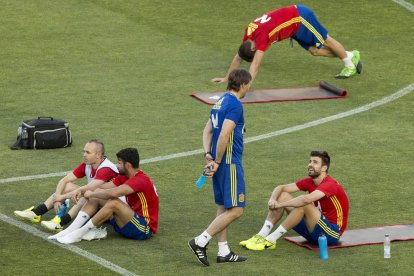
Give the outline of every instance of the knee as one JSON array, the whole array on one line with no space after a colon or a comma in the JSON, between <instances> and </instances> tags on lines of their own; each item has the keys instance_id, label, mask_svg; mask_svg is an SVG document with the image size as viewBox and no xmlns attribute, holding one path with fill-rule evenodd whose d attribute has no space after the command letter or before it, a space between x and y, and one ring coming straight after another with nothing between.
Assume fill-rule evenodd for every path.
<instances>
[{"instance_id":1,"label":"knee","mask_svg":"<svg viewBox=\"0 0 414 276\"><path fill-rule=\"evenodd\" d=\"M279 202L284 202L289 200L293 198L291 194L287 192L282 192L279 196L277 200Z\"/></svg>"},{"instance_id":2,"label":"knee","mask_svg":"<svg viewBox=\"0 0 414 276\"><path fill-rule=\"evenodd\" d=\"M109 209L113 210L116 209L119 203L117 199L110 199L112 200L108 200L102 208Z\"/></svg>"},{"instance_id":3,"label":"knee","mask_svg":"<svg viewBox=\"0 0 414 276\"><path fill-rule=\"evenodd\" d=\"M312 46L308 48L309 53L314 56L318 56L319 54L319 49L316 47Z\"/></svg>"},{"instance_id":4,"label":"knee","mask_svg":"<svg viewBox=\"0 0 414 276\"><path fill-rule=\"evenodd\" d=\"M230 210L234 218L235 219L239 218L243 213L244 212L244 208L242 207L235 207L231 209Z\"/></svg>"}]
</instances>

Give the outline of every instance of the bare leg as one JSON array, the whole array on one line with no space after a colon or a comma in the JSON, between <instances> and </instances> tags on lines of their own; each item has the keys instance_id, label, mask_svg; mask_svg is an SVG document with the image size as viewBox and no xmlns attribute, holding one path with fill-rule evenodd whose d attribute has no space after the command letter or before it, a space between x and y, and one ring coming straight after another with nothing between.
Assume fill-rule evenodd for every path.
<instances>
[{"instance_id":1,"label":"bare leg","mask_svg":"<svg viewBox=\"0 0 414 276\"><path fill-rule=\"evenodd\" d=\"M243 214L244 208L242 207L232 207L234 208L227 209L222 213L215 218L208 227L207 229L207 233L212 236L213 236L219 233L224 230L226 231L226 229L231 223L237 219ZM221 238L223 237L222 235Z\"/></svg>"},{"instance_id":2,"label":"bare leg","mask_svg":"<svg viewBox=\"0 0 414 276\"><path fill-rule=\"evenodd\" d=\"M79 212L87 201L86 199L82 197L78 200L77 204L73 205L71 209L70 209L68 213L72 219L73 218L76 217Z\"/></svg>"},{"instance_id":3,"label":"bare leg","mask_svg":"<svg viewBox=\"0 0 414 276\"><path fill-rule=\"evenodd\" d=\"M70 192L74 191L76 189L80 187L74 183L68 182L65 186L62 193L64 194ZM46 201L44 203L48 210L52 209L54 206L54 194L52 194L52 195L48 197Z\"/></svg>"},{"instance_id":4,"label":"bare leg","mask_svg":"<svg viewBox=\"0 0 414 276\"><path fill-rule=\"evenodd\" d=\"M266 220L270 221L273 225L277 223L281 218L283 215L285 210L288 214L289 213L295 208L289 207L285 207L287 208L269 209L268 214ZM293 198L291 194L284 192L282 193L281 193L277 199L278 202L284 202L289 200Z\"/></svg>"},{"instance_id":5,"label":"bare leg","mask_svg":"<svg viewBox=\"0 0 414 276\"><path fill-rule=\"evenodd\" d=\"M296 208L290 212L290 213L284 221L283 220L282 226L287 230L289 230L298 225L301 220L304 219L307 227L310 232L312 232L315 226L320 218L321 214L319 210L312 204L309 204L303 207Z\"/></svg>"},{"instance_id":6,"label":"bare leg","mask_svg":"<svg viewBox=\"0 0 414 276\"><path fill-rule=\"evenodd\" d=\"M216 234L218 241L218 242L222 242L227 241L227 227L221 231L220 232ZM223 205L218 205L217 208L217 212L216 217L217 217L224 213L226 210Z\"/></svg>"},{"instance_id":7,"label":"bare leg","mask_svg":"<svg viewBox=\"0 0 414 276\"><path fill-rule=\"evenodd\" d=\"M114 199L106 202L104 206L92 217L92 223L96 226L100 225L112 217L114 217L117 224L120 228L124 227L132 218L135 212L127 205L118 199Z\"/></svg>"},{"instance_id":8,"label":"bare leg","mask_svg":"<svg viewBox=\"0 0 414 276\"><path fill-rule=\"evenodd\" d=\"M302 219L304 219L307 229L312 232L319 219L321 214L319 210L312 204L307 205L302 207L294 208L289 214L280 226L273 232L266 237L269 242L274 243L287 231L299 224Z\"/></svg>"},{"instance_id":9,"label":"bare leg","mask_svg":"<svg viewBox=\"0 0 414 276\"><path fill-rule=\"evenodd\" d=\"M342 44L337 41L333 38L329 36L328 36L324 43L322 48L319 49L315 47L309 47L309 51L312 55L317 56L334 57L338 57L341 59L343 59L347 57L346 51Z\"/></svg>"}]
</instances>

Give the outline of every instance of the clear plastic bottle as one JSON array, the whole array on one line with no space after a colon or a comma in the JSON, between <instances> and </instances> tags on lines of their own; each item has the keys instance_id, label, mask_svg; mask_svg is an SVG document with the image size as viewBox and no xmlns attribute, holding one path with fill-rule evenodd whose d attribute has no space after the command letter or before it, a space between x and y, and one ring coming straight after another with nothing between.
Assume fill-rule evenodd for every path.
<instances>
[{"instance_id":1,"label":"clear plastic bottle","mask_svg":"<svg viewBox=\"0 0 414 276\"><path fill-rule=\"evenodd\" d=\"M385 234L384 243L384 258L386 259L391 258L391 244L389 234Z\"/></svg>"},{"instance_id":2,"label":"clear plastic bottle","mask_svg":"<svg viewBox=\"0 0 414 276\"><path fill-rule=\"evenodd\" d=\"M323 234L321 234L318 239L319 251L321 261L322 260L327 260L329 258L328 253L327 239L325 235Z\"/></svg>"}]
</instances>

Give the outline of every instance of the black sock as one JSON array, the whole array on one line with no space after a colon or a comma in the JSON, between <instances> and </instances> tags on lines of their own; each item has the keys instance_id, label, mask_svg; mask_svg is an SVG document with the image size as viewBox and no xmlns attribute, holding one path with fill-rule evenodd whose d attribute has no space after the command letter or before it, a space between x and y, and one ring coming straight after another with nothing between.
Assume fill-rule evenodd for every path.
<instances>
[{"instance_id":1,"label":"black sock","mask_svg":"<svg viewBox=\"0 0 414 276\"><path fill-rule=\"evenodd\" d=\"M61 220L60 225L63 226L67 224L72 220L71 216L67 213L60 218Z\"/></svg>"},{"instance_id":2,"label":"black sock","mask_svg":"<svg viewBox=\"0 0 414 276\"><path fill-rule=\"evenodd\" d=\"M43 203L39 205L33 209L31 210L38 216L45 214L47 211L48 213L48 209L44 203Z\"/></svg>"}]
</instances>

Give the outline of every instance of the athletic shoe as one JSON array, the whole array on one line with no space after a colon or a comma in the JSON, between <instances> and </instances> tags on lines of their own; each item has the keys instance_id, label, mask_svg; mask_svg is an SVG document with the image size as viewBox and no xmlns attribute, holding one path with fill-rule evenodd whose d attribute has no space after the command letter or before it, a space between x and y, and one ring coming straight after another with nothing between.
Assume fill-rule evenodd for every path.
<instances>
[{"instance_id":1,"label":"athletic shoe","mask_svg":"<svg viewBox=\"0 0 414 276\"><path fill-rule=\"evenodd\" d=\"M36 223L40 222L41 218L42 217L37 215L31 210L35 207L33 206L25 210L21 211L14 211L14 214L18 217L23 219L28 220L34 223Z\"/></svg>"},{"instance_id":2,"label":"athletic shoe","mask_svg":"<svg viewBox=\"0 0 414 276\"><path fill-rule=\"evenodd\" d=\"M52 220L48 221L43 221L42 220L41 225L51 231L55 232L59 232L63 230L63 228L60 224L61 220L58 216L55 216Z\"/></svg>"},{"instance_id":3,"label":"athletic shoe","mask_svg":"<svg viewBox=\"0 0 414 276\"><path fill-rule=\"evenodd\" d=\"M334 76L338 79L344 79L348 78L357 74L357 68L355 67L344 67L341 72L338 75Z\"/></svg>"},{"instance_id":4,"label":"athletic shoe","mask_svg":"<svg viewBox=\"0 0 414 276\"><path fill-rule=\"evenodd\" d=\"M58 237L56 240L60 243L65 244L70 244L74 243L79 242L82 240L82 237L75 237L75 238L73 237L69 234L62 237Z\"/></svg>"},{"instance_id":5,"label":"athletic shoe","mask_svg":"<svg viewBox=\"0 0 414 276\"><path fill-rule=\"evenodd\" d=\"M352 59L351 59L356 68L358 74L360 74L362 70L362 63L360 59L360 52L358 50L354 50L353 52L352 50L353 55Z\"/></svg>"},{"instance_id":6,"label":"athletic shoe","mask_svg":"<svg viewBox=\"0 0 414 276\"><path fill-rule=\"evenodd\" d=\"M83 236L82 235L82 240L87 240L87 241L104 239L105 238L107 237L107 232L106 228L105 228L99 227L101 228L94 228L90 230Z\"/></svg>"},{"instance_id":7,"label":"athletic shoe","mask_svg":"<svg viewBox=\"0 0 414 276\"><path fill-rule=\"evenodd\" d=\"M229 254L224 257L220 256L217 256L217 263L237 262L242 262L247 260L247 257L243 256L241 256L237 255L232 252L229 253Z\"/></svg>"},{"instance_id":8,"label":"athletic shoe","mask_svg":"<svg viewBox=\"0 0 414 276\"><path fill-rule=\"evenodd\" d=\"M259 251L267 249L275 249L276 247L276 243L272 243L270 242L266 239L262 237L254 242L252 242L247 244L246 247L248 249L256 251Z\"/></svg>"},{"instance_id":9,"label":"athletic shoe","mask_svg":"<svg viewBox=\"0 0 414 276\"><path fill-rule=\"evenodd\" d=\"M188 245L189 247L196 256L198 261L202 264L206 266L209 266L209 262L206 255L207 245L204 247L198 246L196 243L194 238L188 242Z\"/></svg>"},{"instance_id":10,"label":"athletic shoe","mask_svg":"<svg viewBox=\"0 0 414 276\"><path fill-rule=\"evenodd\" d=\"M239 245L243 247L247 247L245 246L249 243L255 242L260 239L263 239L263 237L257 234L253 236L250 239L246 240L240 242Z\"/></svg>"},{"instance_id":11,"label":"athletic shoe","mask_svg":"<svg viewBox=\"0 0 414 276\"><path fill-rule=\"evenodd\" d=\"M62 237L70 233L70 232L67 231L68 228L64 229L66 230L61 231L54 235L48 237L49 240L57 240L57 238Z\"/></svg>"}]
</instances>

